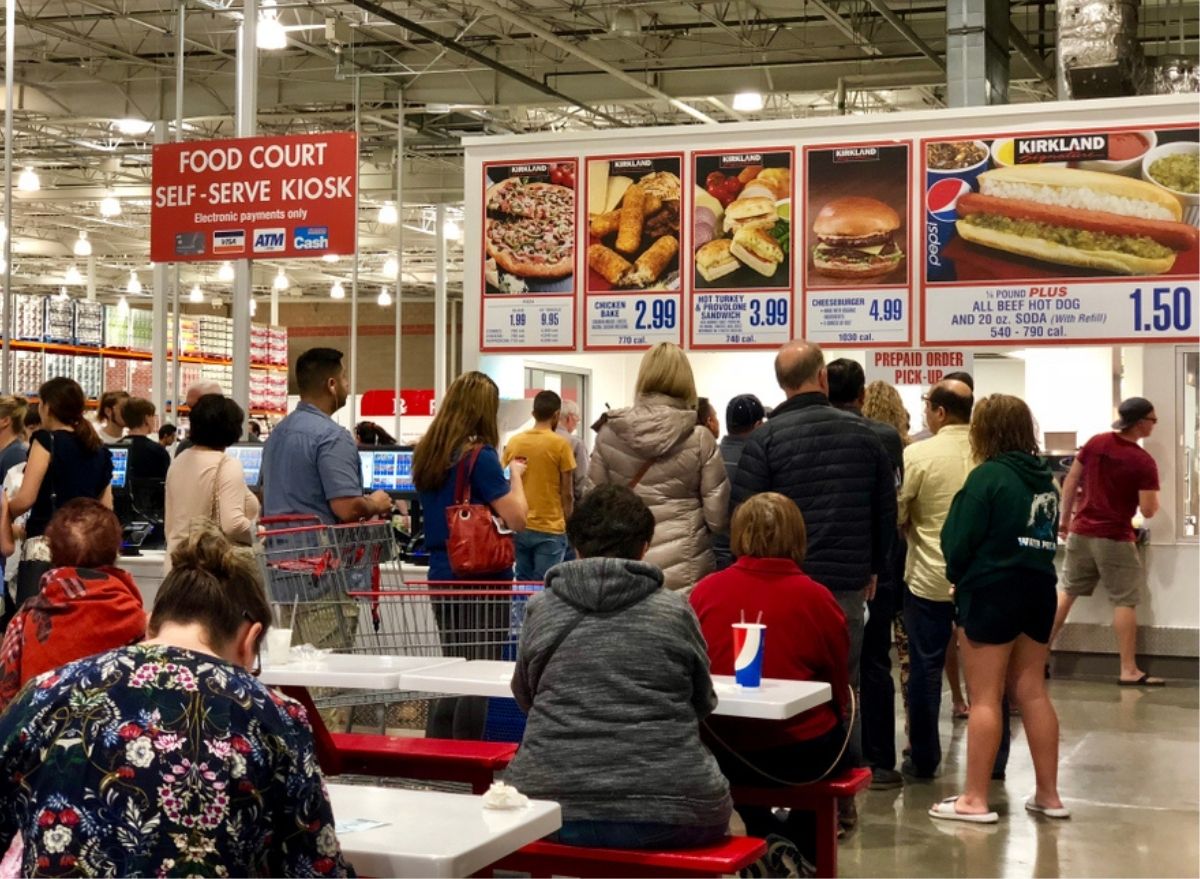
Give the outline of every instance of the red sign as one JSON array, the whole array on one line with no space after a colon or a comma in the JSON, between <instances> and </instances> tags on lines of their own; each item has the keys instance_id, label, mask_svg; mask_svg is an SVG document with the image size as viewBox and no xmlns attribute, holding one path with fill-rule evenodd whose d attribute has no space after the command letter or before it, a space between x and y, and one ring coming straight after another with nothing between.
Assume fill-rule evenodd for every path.
<instances>
[{"instance_id":1,"label":"red sign","mask_svg":"<svg viewBox=\"0 0 1200 879\"><path fill-rule=\"evenodd\" d=\"M160 144L154 146L152 165L151 258L153 262L193 262L243 258L299 258L356 252L357 137L353 132L303 135Z\"/></svg>"},{"instance_id":2,"label":"red sign","mask_svg":"<svg viewBox=\"0 0 1200 879\"><path fill-rule=\"evenodd\" d=\"M396 392L391 389L366 390L362 395L361 406L361 417L391 417L395 415ZM433 389L401 389L401 416L433 416L436 411Z\"/></svg>"}]
</instances>

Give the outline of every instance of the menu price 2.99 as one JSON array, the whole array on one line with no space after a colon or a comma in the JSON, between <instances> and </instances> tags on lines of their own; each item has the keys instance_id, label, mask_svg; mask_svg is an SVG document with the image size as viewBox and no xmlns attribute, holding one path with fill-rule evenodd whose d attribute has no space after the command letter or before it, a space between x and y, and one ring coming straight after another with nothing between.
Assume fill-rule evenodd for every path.
<instances>
[{"instance_id":1,"label":"menu price 2.99","mask_svg":"<svg viewBox=\"0 0 1200 879\"><path fill-rule=\"evenodd\" d=\"M621 349L648 347L663 341L680 342L680 311L678 294L671 292L647 292L637 296L619 295L606 296L596 295L587 297L588 349Z\"/></svg>"}]
</instances>

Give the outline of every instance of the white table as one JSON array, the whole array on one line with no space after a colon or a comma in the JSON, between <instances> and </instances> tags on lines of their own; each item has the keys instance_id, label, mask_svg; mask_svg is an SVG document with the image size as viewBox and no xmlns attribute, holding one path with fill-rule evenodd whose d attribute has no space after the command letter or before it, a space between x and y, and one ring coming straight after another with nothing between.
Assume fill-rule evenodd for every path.
<instances>
[{"instance_id":1,"label":"white table","mask_svg":"<svg viewBox=\"0 0 1200 879\"><path fill-rule=\"evenodd\" d=\"M386 822L382 827L338 835L343 854L360 875L387 877L465 877L479 871L516 850L562 828L561 809L557 803L535 800L518 810L484 810L481 796L329 783L328 788L335 818L339 824L355 819L369 819Z\"/></svg>"},{"instance_id":2,"label":"white table","mask_svg":"<svg viewBox=\"0 0 1200 879\"><path fill-rule=\"evenodd\" d=\"M830 687L827 683L764 679L760 688L748 689L738 687L731 676L713 676L714 687L718 695L717 715L776 720L787 719L831 700ZM516 663L491 660L474 660L451 665L436 666L403 673L400 677L400 689L424 692L475 696L512 697L511 683Z\"/></svg>"},{"instance_id":3,"label":"white table","mask_svg":"<svg viewBox=\"0 0 1200 879\"><path fill-rule=\"evenodd\" d=\"M265 658L260 680L270 686L313 687L328 687L349 689L390 690L401 689L400 681L403 673L415 670L454 664L464 664L465 660L458 657L387 656L358 654L334 654L325 655L315 661L294 660L284 665L271 665Z\"/></svg>"}]
</instances>

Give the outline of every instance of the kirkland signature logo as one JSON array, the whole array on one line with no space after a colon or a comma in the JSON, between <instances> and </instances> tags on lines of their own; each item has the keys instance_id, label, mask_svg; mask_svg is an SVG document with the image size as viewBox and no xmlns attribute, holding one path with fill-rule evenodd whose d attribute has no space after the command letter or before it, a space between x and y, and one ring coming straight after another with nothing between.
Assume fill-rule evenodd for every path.
<instances>
[{"instance_id":1,"label":"kirkland signature logo","mask_svg":"<svg viewBox=\"0 0 1200 879\"><path fill-rule=\"evenodd\" d=\"M221 230L213 232L213 254L226 254L241 253L245 252L246 236L245 230Z\"/></svg>"},{"instance_id":2,"label":"kirkland signature logo","mask_svg":"<svg viewBox=\"0 0 1200 879\"><path fill-rule=\"evenodd\" d=\"M294 230L293 245L296 250L324 250L329 248L328 226L313 226L311 227L298 227Z\"/></svg>"},{"instance_id":3,"label":"kirkland signature logo","mask_svg":"<svg viewBox=\"0 0 1200 879\"><path fill-rule=\"evenodd\" d=\"M287 236L285 228L273 228L269 229L254 229L252 249L254 253L265 253L282 252L286 250L287 242Z\"/></svg>"}]
</instances>

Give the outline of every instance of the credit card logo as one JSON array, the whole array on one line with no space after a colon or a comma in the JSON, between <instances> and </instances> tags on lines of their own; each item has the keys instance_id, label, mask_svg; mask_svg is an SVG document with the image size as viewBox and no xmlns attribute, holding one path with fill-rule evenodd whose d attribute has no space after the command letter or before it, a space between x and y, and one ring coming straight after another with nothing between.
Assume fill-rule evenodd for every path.
<instances>
[{"instance_id":1,"label":"credit card logo","mask_svg":"<svg viewBox=\"0 0 1200 879\"><path fill-rule=\"evenodd\" d=\"M324 250L329 248L329 235L327 226L313 226L311 227L298 227L294 230L293 239L293 249L307 251Z\"/></svg>"},{"instance_id":2,"label":"credit card logo","mask_svg":"<svg viewBox=\"0 0 1200 879\"><path fill-rule=\"evenodd\" d=\"M175 254L179 256L188 255L205 255L205 233L200 231L178 233L175 236Z\"/></svg>"},{"instance_id":3,"label":"credit card logo","mask_svg":"<svg viewBox=\"0 0 1200 879\"><path fill-rule=\"evenodd\" d=\"M221 230L213 232L213 254L225 254L244 253L246 245L246 235L245 230Z\"/></svg>"},{"instance_id":4,"label":"credit card logo","mask_svg":"<svg viewBox=\"0 0 1200 879\"><path fill-rule=\"evenodd\" d=\"M285 228L274 228L270 229L254 229L252 249L254 253L264 253L283 252L286 248L287 235Z\"/></svg>"}]
</instances>

